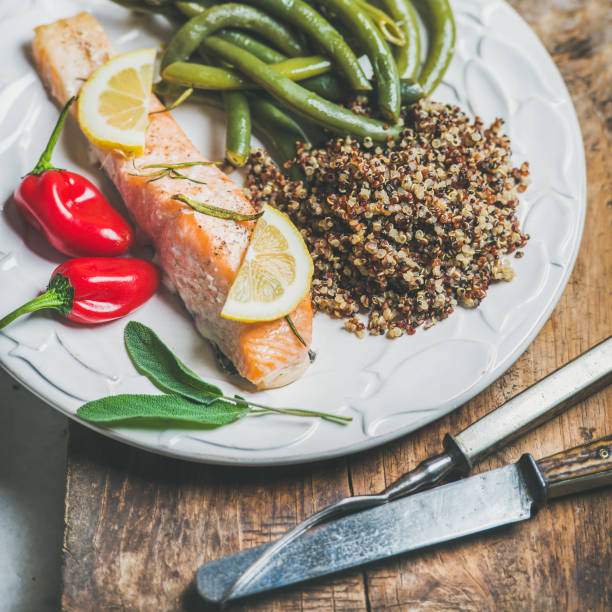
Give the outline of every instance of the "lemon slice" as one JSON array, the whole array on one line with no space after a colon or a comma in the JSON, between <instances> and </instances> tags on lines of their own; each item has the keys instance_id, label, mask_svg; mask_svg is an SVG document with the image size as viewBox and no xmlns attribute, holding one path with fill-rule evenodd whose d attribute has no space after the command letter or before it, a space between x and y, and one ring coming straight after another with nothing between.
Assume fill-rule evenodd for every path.
<instances>
[{"instance_id":1,"label":"lemon slice","mask_svg":"<svg viewBox=\"0 0 612 612\"><path fill-rule=\"evenodd\" d=\"M274 320L289 314L309 290L313 273L313 261L300 233L287 216L273 207L266 205L262 216L258 219L244 260L232 285L221 314L224 318L248 322Z\"/></svg>"},{"instance_id":2,"label":"lemon slice","mask_svg":"<svg viewBox=\"0 0 612 612\"><path fill-rule=\"evenodd\" d=\"M94 72L84 84L79 95L78 118L81 128L92 143L101 148L110 149L118 148L124 151L140 154L144 151L145 133L148 123L149 100L151 95L155 49L142 49L122 54L112 58Z\"/></svg>"}]
</instances>

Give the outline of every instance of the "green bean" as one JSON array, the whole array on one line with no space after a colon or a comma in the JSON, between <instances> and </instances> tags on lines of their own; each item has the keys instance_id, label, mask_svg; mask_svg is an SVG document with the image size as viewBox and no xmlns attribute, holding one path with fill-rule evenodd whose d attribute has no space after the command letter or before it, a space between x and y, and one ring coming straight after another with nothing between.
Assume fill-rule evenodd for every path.
<instances>
[{"instance_id":1,"label":"green bean","mask_svg":"<svg viewBox=\"0 0 612 612\"><path fill-rule=\"evenodd\" d=\"M340 102L346 100L347 96L348 85L344 83L334 74L326 74L310 78L305 80L300 83L302 87L313 92L326 99L336 102Z\"/></svg>"},{"instance_id":2,"label":"green bean","mask_svg":"<svg viewBox=\"0 0 612 612\"><path fill-rule=\"evenodd\" d=\"M189 87L193 86L200 90L225 90L257 88L256 84L250 81L235 71L228 69L185 62L177 62L167 67L163 72L164 82L183 85ZM292 80L300 80L303 87L331 101L339 102L346 99L348 85L332 74L326 74L302 79L302 75L298 72L284 74ZM289 67L299 59L308 59L306 58L292 58L275 64L269 64L271 68L282 73L284 65ZM220 39L221 37L216 36L206 40L214 39ZM307 64L306 69L310 69Z\"/></svg>"},{"instance_id":3,"label":"green bean","mask_svg":"<svg viewBox=\"0 0 612 612\"><path fill-rule=\"evenodd\" d=\"M298 123L290 117L273 102L259 95L255 95L249 94L249 99L252 106L254 115L257 116L259 122L263 125L269 123L273 124L278 128L284 130L287 134L291 134L293 143L299 141L308 142L308 138Z\"/></svg>"},{"instance_id":4,"label":"green bean","mask_svg":"<svg viewBox=\"0 0 612 612\"><path fill-rule=\"evenodd\" d=\"M169 82L199 89L212 90L235 90L244 89L255 86L249 80L232 70L189 62L175 62L163 70L162 74L162 78Z\"/></svg>"},{"instance_id":5,"label":"green bean","mask_svg":"<svg viewBox=\"0 0 612 612\"><path fill-rule=\"evenodd\" d=\"M395 21L399 23L405 35L406 43L403 47L400 47L395 50L395 57L400 77L405 78L414 78L418 71L420 63L421 51L421 46L420 31L415 12L410 0L381 0L384 7Z\"/></svg>"},{"instance_id":6,"label":"green bean","mask_svg":"<svg viewBox=\"0 0 612 612\"><path fill-rule=\"evenodd\" d=\"M266 63L278 63L287 59L287 56L279 52L273 48L261 42L245 33L240 31L225 29L215 33L216 36L234 44L248 51ZM203 43L206 47L206 38Z\"/></svg>"},{"instance_id":7,"label":"green bean","mask_svg":"<svg viewBox=\"0 0 612 612\"><path fill-rule=\"evenodd\" d=\"M193 53L206 37L223 28L230 26L251 29L271 40L286 54L292 56L303 54L301 46L296 42L293 33L282 24L256 8L239 4L231 3L213 7L186 22L175 34L167 46L162 57L161 64L162 69L174 62L186 60Z\"/></svg>"},{"instance_id":8,"label":"green bean","mask_svg":"<svg viewBox=\"0 0 612 612\"><path fill-rule=\"evenodd\" d=\"M288 57L247 34L241 31L223 29L215 33L215 35L247 50L266 63L279 63ZM199 0L199 2L176 2L176 6L186 17L191 18L203 13L206 9L211 8L215 3L210 0Z\"/></svg>"},{"instance_id":9,"label":"green bean","mask_svg":"<svg viewBox=\"0 0 612 612\"><path fill-rule=\"evenodd\" d=\"M230 30L222 30L219 32L215 33L215 37L224 39L251 53L264 62L270 64L278 64L288 59L285 55L273 49L242 32ZM335 75L329 74L321 74L323 75L307 78L300 82L302 86L316 93L329 100L339 102L346 98L347 91L349 86L345 83L342 83ZM203 44L206 45L206 38Z\"/></svg>"},{"instance_id":10,"label":"green bean","mask_svg":"<svg viewBox=\"0 0 612 612\"><path fill-rule=\"evenodd\" d=\"M226 69L198 64L184 63L176 63L165 69L164 76L169 75L168 79L158 83L156 90L162 95L176 96L180 93L186 93L177 84L197 87L198 91L205 91L255 88L258 86L236 72ZM310 90L329 100L340 101L346 98L346 87L337 76L330 74L324 74L317 77L312 77L301 81L301 85ZM402 104L407 105L413 104L425 95L420 84L412 79L400 79L400 89ZM282 73L282 65L289 66L298 60L308 58L294 58L269 66ZM189 94L197 98L197 94ZM210 37L217 39L221 37Z\"/></svg>"},{"instance_id":11,"label":"green bean","mask_svg":"<svg viewBox=\"0 0 612 612\"><path fill-rule=\"evenodd\" d=\"M331 61L321 56L311 56L309 57L302 57L290 58L284 61L278 63L270 64L270 67L294 81L300 81L327 73L332 67Z\"/></svg>"},{"instance_id":12,"label":"green bean","mask_svg":"<svg viewBox=\"0 0 612 612\"><path fill-rule=\"evenodd\" d=\"M453 57L456 33L452 10L447 0L428 0L424 2L418 2L417 7L422 13L428 29L428 53L425 63L420 72L418 79L424 90L426 95L430 95L441 81Z\"/></svg>"},{"instance_id":13,"label":"green bean","mask_svg":"<svg viewBox=\"0 0 612 612\"><path fill-rule=\"evenodd\" d=\"M251 117L249 108L249 104L246 97L243 93L236 91L227 91L223 93L226 116L226 137L225 156L228 162L235 167L242 167L246 162L250 151L251 133Z\"/></svg>"},{"instance_id":14,"label":"green bean","mask_svg":"<svg viewBox=\"0 0 612 612\"><path fill-rule=\"evenodd\" d=\"M419 83L412 79L400 79L400 86L402 105L411 105L417 102L420 98L424 97L424 93L423 89Z\"/></svg>"},{"instance_id":15,"label":"green bean","mask_svg":"<svg viewBox=\"0 0 612 612\"><path fill-rule=\"evenodd\" d=\"M398 46L402 46L406 44L405 32L383 11L369 3L367 0L355 0L357 6L369 16L387 41Z\"/></svg>"},{"instance_id":16,"label":"green bean","mask_svg":"<svg viewBox=\"0 0 612 612\"><path fill-rule=\"evenodd\" d=\"M184 15L189 18L196 16L202 13L209 8L214 5L214 2L185 2L179 1L175 3L177 9Z\"/></svg>"},{"instance_id":17,"label":"green bean","mask_svg":"<svg viewBox=\"0 0 612 612\"><path fill-rule=\"evenodd\" d=\"M250 96L249 100L257 126L256 132L258 137L263 143L265 147L278 166L294 180L306 180L302 168L294 164L285 169L285 162L292 160L296 157L296 141L308 142L308 138L298 123L287 115L272 102L260 96Z\"/></svg>"},{"instance_id":18,"label":"green bean","mask_svg":"<svg viewBox=\"0 0 612 612\"><path fill-rule=\"evenodd\" d=\"M221 94L217 92L212 92L201 90L195 90L185 101L203 104L220 110L224 110L224 103ZM176 100L184 93L185 88L175 84L165 81L159 81L153 85L153 91L164 99L165 103L169 99ZM172 106L172 102L166 106Z\"/></svg>"},{"instance_id":19,"label":"green bean","mask_svg":"<svg viewBox=\"0 0 612 612\"><path fill-rule=\"evenodd\" d=\"M253 125L253 131L264 144L270 155L283 171L289 175L293 180L300 180L304 178L301 168L295 165L288 169L283 166L285 162L294 158L296 154L295 144L297 141L308 142L308 138L299 125L273 103L258 96L249 95L249 104ZM222 98L217 92L197 90L189 97L189 101L203 104L221 110L225 109ZM163 98L178 99L183 92L183 88L178 85L163 81L154 84L154 91Z\"/></svg>"},{"instance_id":20,"label":"green bean","mask_svg":"<svg viewBox=\"0 0 612 612\"><path fill-rule=\"evenodd\" d=\"M377 87L377 94L378 104L381 114L386 118L394 122L398 121L401 103L398 69L390 49L383 37L370 18L366 13L355 6L354 0L319 0L320 3L334 11L358 39L358 44L364 48L372 65Z\"/></svg>"},{"instance_id":21,"label":"green bean","mask_svg":"<svg viewBox=\"0 0 612 612\"><path fill-rule=\"evenodd\" d=\"M230 30L223 30L214 34L216 38L222 38L251 53L261 60L268 64L278 64L288 59L286 56L251 37L241 32ZM330 74L321 74L321 75L308 78L301 81L301 85L307 89L312 91L329 100L337 102L346 99L349 86L334 75Z\"/></svg>"},{"instance_id":22,"label":"green bean","mask_svg":"<svg viewBox=\"0 0 612 612\"><path fill-rule=\"evenodd\" d=\"M250 151L251 129L251 118L249 106L246 97L240 92L227 91L222 96L225 113L226 128L225 159L235 167L242 167L246 162ZM203 61L210 62L211 60L206 50L201 44L198 51ZM215 66L210 68L214 70Z\"/></svg>"},{"instance_id":23,"label":"green bean","mask_svg":"<svg viewBox=\"0 0 612 612\"><path fill-rule=\"evenodd\" d=\"M400 135L402 129L398 126L390 127L379 121L355 114L349 110L330 102L307 90L278 73L249 53L232 44L222 40L217 40L210 46L218 56L229 62L246 76L257 83L290 110L320 125L343 135L350 134L361 137L368 136L379 143Z\"/></svg>"},{"instance_id":24,"label":"green bean","mask_svg":"<svg viewBox=\"0 0 612 612\"><path fill-rule=\"evenodd\" d=\"M277 64L287 60L287 56L258 41L247 34L243 32L231 30L222 30L215 33L215 37L224 39L251 53L264 62L270 64ZM334 75L330 74L321 74L321 75L304 79L300 84L307 89L312 91L329 100L339 102L346 99L349 86ZM202 45L205 47L207 38Z\"/></svg>"},{"instance_id":25,"label":"green bean","mask_svg":"<svg viewBox=\"0 0 612 612\"><path fill-rule=\"evenodd\" d=\"M164 15L174 23L179 22L181 15L179 11L174 7L172 2L157 4L151 4L138 0L112 0L114 3L126 8L139 12Z\"/></svg>"},{"instance_id":26,"label":"green bean","mask_svg":"<svg viewBox=\"0 0 612 612\"><path fill-rule=\"evenodd\" d=\"M220 90L232 90L258 88L255 84L233 70L188 62L175 62L163 70L162 77L171 82L199 89ZM275 64L270 64L271 68L290 79L296 81L307 79L327 72L331 67L330 62L321 56L300 58L291 58ZM214 40L214 36L206 40Z\"/></svg>"},{"instance_id":27,"label":"green bean","mask_svg":"<svg viewBox=\"0 0 612 612\"><path fill-rule=\"evenodd\" d=\"M360 66L357 58L340 33L317 11L302 0L249 0L250 3L294 25L307 34L320 46L323 53L329 56L346 77L352 89L366 91L372 89L371 85Z\"/></svg>"}]
</instances>

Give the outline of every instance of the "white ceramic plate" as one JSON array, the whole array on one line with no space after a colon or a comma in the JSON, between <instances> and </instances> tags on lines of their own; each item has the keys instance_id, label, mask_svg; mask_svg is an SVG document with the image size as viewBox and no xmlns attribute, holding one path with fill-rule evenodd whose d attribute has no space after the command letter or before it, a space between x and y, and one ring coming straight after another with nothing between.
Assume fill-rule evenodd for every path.
<instances>
[{"instance_id":1,"label":"white ceramic plate","mask_svg":"<svg viewBox=\"0 0 612 612\"><path fill-rule=\"evenodd\" d=\"M499 116L505 119L517 163L530 161L533 181L519 207L524 229L531 237L522 260L511 259L517 275L512 282L494 285L478 310L460 310L435 328L393 341L382 337L359 340L342 330L340 323L320 314L315 317L313 348L319 353L316 361L303 378L286 388L257 393L258 402L315 409L353 416L353 422L345 427L317 420L282 417L249 418L213 431L149 431L142 429L95 429L109 436L146 449L191 460L230 464L274 464L303 462L364 450L415 430L466 402L502 374L522 353L544 324L564 289L577 254L586 208L585 162L580 131L570 97L553 62L526 23L505 2L492 0L453 1L458 31L457 51L446 79L433 97L456 103L488 122ZM59 112L45 92L28 56L33 27L88 8L102 23L120 52L157 44L169 34L164 20L133 15L108 1L32 0L0 8L0 55L5 58L0 81L0 198L4 209L0 219L0 312L4 313L35 296L45 286L54 267L64 259L21 222L11 202L11 192L23 174L33 168ZM0 363L21 383L72 419L82 402L115 393L157 392L151 383L135 371L124 350L122 336L125 320L93 328L81 327L41 314L21 319L0 333ZM230 392L245 393L218 371L209 346L196 332L178 299L163 291L131 317L152 327L189 366ZM187 105L175 111L176 118L203 153L212 160L223 158L224 126L222 114ZM72 168L92 178L117 205L118 197L108 179L91 163L84 140L73 121L66 129L53 159L57 166Z\"/></svg>"}]
</instances>

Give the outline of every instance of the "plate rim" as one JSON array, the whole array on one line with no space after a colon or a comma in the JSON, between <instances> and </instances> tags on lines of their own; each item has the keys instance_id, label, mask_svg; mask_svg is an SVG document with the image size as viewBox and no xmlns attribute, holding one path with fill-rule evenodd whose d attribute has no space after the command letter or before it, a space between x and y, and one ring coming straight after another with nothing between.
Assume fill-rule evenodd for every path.
<instances>
[{"instance_id":1,"label":"plate rim","mask_svg":"<svg viewBox=\"0 0 612 612\"><path fill-rule=\"evenodd\" d=\"M363 452L410 434L447 415L472 399L499 379L522 355L540 332L564 293L574 268L582 241L588 205L586 163L583 136L573 100L559 69L539 37L524 18L506 0L499 0L500 4L511 10L524 24L548 58L570 103L569 110L572 116L577 148L579 169L583 181L575 199L582 204L572 252L555 292L551 294L547 304L517 347L486 376L482 377L466 390L454 399L451 406L441 412L432 410L430 416L423 417L417 426L412 425L379 435L372 435L356 443L325 451L268 457L257 456L263 451L253 450L253 458L232 457L230 448L223 453L212 456L204 456L173 448L156 446L143 443L112 428L101 427L84 420L51 398L45 396L44 391L35 388L20 373L4 360L0 359L0 366L22 386L55 410L87 428L116 441L159 455L197 463L241 467L266 467L304 464L334 459ZM54 386L43 375L37 374L45 385ZM29 368L35 371L31 364L27 364Z\"/></svg>"}]
</instances>

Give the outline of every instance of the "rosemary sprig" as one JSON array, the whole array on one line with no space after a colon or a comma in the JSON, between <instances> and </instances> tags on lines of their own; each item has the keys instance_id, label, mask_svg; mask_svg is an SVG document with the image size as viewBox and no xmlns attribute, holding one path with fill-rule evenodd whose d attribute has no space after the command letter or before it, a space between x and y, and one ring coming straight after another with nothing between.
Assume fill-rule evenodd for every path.
<instances>
[{"instance_id":1,"label":"rosemary sprig","mask_svg":"<svg viewBox=\"0 0 612 612\"><path fill-rule=\"evenodd\" d=\"M300 343L305 347L307 347L307 344L297 329L293 321L289 315L286 315L285 318L291 329L294 334ZM316 353L312 350L308 348L308 356L311 364L313 363L316 357Z\"/></svg>"},{"instance_id":2,"label":"rosemary sprig","mask_svg":"<svg viewBox=\"0 0 612 612\"><path fill-rule=\"evenodd\" d=\"M173 179L183 179L198 184L204 185L207 183L191 178L181 173L176 169L204 165L216 165L220 162L212 162L196 161L194 162L185 162L165 164L161 163L157 164L150 164L137 168L134 166L137 170L157 169L155 171L147 174L137 173L129 173L130 175L150 179L146 182L153 182L165 177Z\"/></svg>"},{"instance_id":3,"label":"rosemary sprig","mask_svg":"<svg viewBox=\"0 0 612 612\"><path fill-rule=\"evenodd\" d=\"M198 212L219 218L237 221L250 221L255 220L263 215L263 211L253 214L245 214L214 206L200 201L194 200L182 194L175 194L171 198L186 204Z\"/></svg>"}]
</instances>

